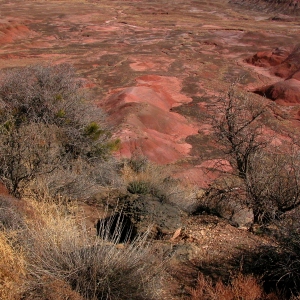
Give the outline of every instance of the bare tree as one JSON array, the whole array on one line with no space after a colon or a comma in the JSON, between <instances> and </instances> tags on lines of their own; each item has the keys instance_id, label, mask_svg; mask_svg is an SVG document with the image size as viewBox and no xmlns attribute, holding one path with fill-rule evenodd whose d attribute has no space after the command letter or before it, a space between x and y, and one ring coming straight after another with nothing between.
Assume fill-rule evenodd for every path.
<instances>
[{"instance_id":1,"label":"bare tree","mask_svg":"<svg viewBox=\"0 0 300 300\"><path fill-rule=\"evenodd\" d=\"M300 163L299 150L291 150L283 152L276 152L272 148L273 152L259 151L255 155L251 161L248 173L246 179L247 194L251 197L251 203L260 221L277 219L284 213L292 210L300 205Z\"/></svg>"},{"instance_id":2,"label":"bare tree","mask_svg":"<svg viewBox=\"0 0 300 300\"><path fill-rule=\"evenodd\" d=\"M224 173L212 187L208 193L209 197L217 203L230 199L244 204L253 209L256 222L266 222L278 217L285 212L290 210L300 205L300 172L299 147L292 150L281 150L271 146L269 138L263 135L262 129L263 123L263 118L266 114L267 110L265 106L256 100L244 93L240 93L232 86L226 96L219 99L214 106L214 110L218 112L217 116L212 116L212 122L215 133L216 139L221 146L225 157L230 163L232 171Z\"/></svg>"},{"instance_id":3,"label":"bare tree","mask_svg":"<svg viewBox=\"0 0 300 300\"><path fill-rule=\"evenodd\" d=\"M246 179L250 160L255 154L259 150L263 148L267 145L266 141L262 138L262 125L260 120L265 111L265 107L260 103L249 98L246 94L237 92L233 85L229 90L226 96L220 97L213 107L214 111L212 120L216 138L219 143L223 146L222 149L234 170L237 170L239 178Z\"/></svg>"},{"instance_id":4,"label":"bare tree","mask_svg":"<svg viewBox=\"0 0 300 300\"><path fill-rule=\"evenodd\" d=\"M17 129L9 130L2 128L0 144L0 163L1 161L0 173L1 179L12 194L19 196L20 189L30 180L43 173L52 172L62 161L60 155L60 146L55 136L57 132L55 126L46 126L42 124L28 124Z\"/></svg>"}]
</instances>

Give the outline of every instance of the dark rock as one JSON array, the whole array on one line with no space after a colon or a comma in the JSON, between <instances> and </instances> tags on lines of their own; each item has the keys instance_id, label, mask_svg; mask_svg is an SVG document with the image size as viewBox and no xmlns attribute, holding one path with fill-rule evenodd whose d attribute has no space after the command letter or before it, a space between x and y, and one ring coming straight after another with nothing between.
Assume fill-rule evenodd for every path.
<instances>
[{"instance_id":1,"label":"dark rock","mask_svg":"<svg viewBox=\"0 0 300 300\"><path fill-rule=\"evenodd\" d=\"M149 225L156 226L162 233L172 232L181 226L181 212L178 208L173 205L169 203L160 201L160 199L154 196L150 195L140 195L140 197L136 198L129 204L127 209L127 213L131 215L133 220L139 231L144 232Z\"/></svg>"}]
</instances>

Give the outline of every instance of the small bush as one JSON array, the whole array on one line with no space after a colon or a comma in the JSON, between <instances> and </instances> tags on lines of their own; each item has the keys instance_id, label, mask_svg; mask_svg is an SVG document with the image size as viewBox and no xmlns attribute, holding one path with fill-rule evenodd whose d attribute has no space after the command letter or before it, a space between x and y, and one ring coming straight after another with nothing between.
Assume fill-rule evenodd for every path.
<instances>
[{"instance_id":1,"label":"small bush","mask_svg":"<svg viewBox=\"0 0 300 300\"><path fill-rule=\"evenodd\" d=\"M0 128L0 178L12 194L18 197L22 196L23 191L30 181L42 175L48 175L59 169L71 169L81 175L77 168L78 160L85 163L87 167L101 168L101 163L109 159L112 151L116 150L120 144L120 140L112 140L110 131L104 120L104 113L91 102L87 100L85 91L73 68L67 64L61 64L52 66L45 66L39 65L3 71L0 72Z\"/></svg>"},{"instance_id":2,"label":"small bush","mask_svg":"<svg viewBox=\"0 0 300 300\"><path fill-rule=\"evenodd\" d=\"M226 285L220 281L215 284L213 284L212 280L208 278L205 278L203 274L199 274L196 288L191 291L191 299L194 300L237 300L241 299L246 300L258 300L267 299L259 282L257 279L251 276L246 276L240 275L232 279L230 283Z\"/></svg>"},{"instance_id":3,"label":"small bush","mask_svg":"<svg viewBox=\"0 0 300 300\"><path fill-rule=\"evenodd\" d=\"M190 186L184 185L178 180L172 177L172 170L165 166L159 166L142 157L143 158L133 158L125 162L121 171L123 180L127 186L128 191L134 194L150 194L162 201L166 201L175 205L185 211L191 213L196 209L197 203L197 189Z\"/></svg>"}]
</instances>

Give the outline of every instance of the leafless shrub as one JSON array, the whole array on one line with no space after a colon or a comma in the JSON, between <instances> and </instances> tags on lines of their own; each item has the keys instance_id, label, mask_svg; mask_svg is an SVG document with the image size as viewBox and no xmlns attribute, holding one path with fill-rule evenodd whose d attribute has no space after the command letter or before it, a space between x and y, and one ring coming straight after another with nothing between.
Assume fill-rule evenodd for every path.
<instances>
[{"instance_id":1,"label":"leafless shrub","mask_svg":"<svg viewBox=\"0 0 300 300\"><path fill-rule=\"evenodd\" d=\"M270 299L265 296L262 288L259 282L255 277L251 276L244 276L240 274L235 278L232 279L230 283L226 285L219 280L215 285L209 278L205 278L203 274L199 274L196 288L191 291L191 299L196 300L220 300L218 299L227 300L235 300L239 299L250 300L257 300Z\"/></svg>"},{"instance_id":2,"label":"leafless shrub","mask_svg":"<svg viewBox=\"0 0 300 300\"><path fill-rule=\"evenodd\" d=\"M300 204L300 166L299 153L290 150L283 152L269 152L261 151L256 153L249 165L249 170L246 183L248 193L251 197L251 203L260 221L266 220L268 221L280 218L281 215L288 211L292 210Z\"/></svg>"},{"instance_id":3,"label":"leafless shrub","mask_svg":"<svg viewBox=\"0 0 300 300\"><path fill-rule=\"evenodd\" d=\"M211 203L216 202L216 204L221 203L229 199L253 209L255 221L260 222L269 222L277 218L284 212L292 209L300 204L299 192L300 188L299 183L300 176L299 149L290 150L293 148L292 142L290 146L284 145L285 149L279 149L271 146L268 142L268 137L264 136L262 129L263 125L262 120L267 111L266 107L254 99L248 97L246 94L237 92L233 85L225 97L221 97L215 104L214 109L218 109L220 116L212 117L212 123L215 130L215 135L224 153L224 158L230 162L231 170L225 170L214 184L210 188L207 192L207 196Z\"/></svg>"},{"instance_id":4,"label":"leafless shrub","mask_svg":"<svg viewBox=\"0 0 300 300\"><path fill-rule=\"evenodd\" d=\"M222 148L233 169L240 178L246 178L250 160L257 151L266 147L267 143L266 139L262 137L262 124L260 120L266 109L263 105L256 100L250 98L247 94L239 92L235 89L233 85L224 97L220 97L213 107L214 110L219 112L218 116L212 115L212 123L217 141L222 145Z\"/></svg>"}]
</instances>

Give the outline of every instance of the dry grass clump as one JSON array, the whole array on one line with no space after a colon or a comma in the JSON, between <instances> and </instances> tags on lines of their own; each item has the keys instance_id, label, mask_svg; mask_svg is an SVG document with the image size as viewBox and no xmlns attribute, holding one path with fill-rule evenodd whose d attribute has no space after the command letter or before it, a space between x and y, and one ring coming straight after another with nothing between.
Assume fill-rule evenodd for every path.
<instances>
[{"instance_id":1,"label":"dry grass clump","mask_svg":"<svg viewBox=\"0 0 300 300\"><path fill-rule=\"evenodd\" d=\"M57 198L62 196L73 200L78 199L84 200L89 198L100 191L106 186L111 187L120 186L122 183L117 171L117 162L113 159L108 159L100 164L94 166L87 164L82 159L76 159L78 160L68 167L57 168L50 173L41 175L29 181L22 191L23 198L29 198L43 201L47 198Z\"/></svg>"},{"instance_id":2,"label":"dry grass clump","mask_svg":"<svg viewBox=\"0 0 300 300\"><path fill-rule=\"evenodd\" d=\"M22 294L25 282L26 269L24 257L22 249L12 245L13 240L13 236L9 236L4 232L0 232L0 289L0 299L11 300L16 299L20 299Z\"/></svg>"},{"instance_id":3,"label":"dry grass clump","mask_svg":"<svg viewBox=\"0 0 300 300\"><path fill-rule=\"evenodd\" d=\"M184 185L182 182L172 177L172 171L171 167L164 166L160 166L150 162L145 158L137 157L139 158L133 158L125 162L121 172L128 191L134 194L151 194L162 201L166 201L174 204L181 209L187 212L192 213L197 206L197 189L193 186Z\"/></svg>"},{"instance_id":4,"label":"dry grass clump","mask_svg":"<svg viewBox=\"0 0 300 300\"><path fill-rule=\"evenodd\" d=\"M49 292L49 284L67 286L85 299L159 299L161 274L161 266L155 263L151 250L146 241L147 235L139 237L131 243L121 247L117 245L118 238L112 241L106 239L104 233L102 237L90 237L83 225L78 223L65 205L61 207L54 203L31 203L37 209L37 218L28 222L28 232L23 241L27 254L28 273L31 277L28 293Z\"/></svg>"},{"instance_id":5,"label":"dry grass clump","mask_svg":"<svg viewBox=\"0 0 300 300\"><path fill-rule=\"evenodd\" d=\"M159 190L162 184L169 176L168 172L165 167L159 166L149 162L146 158L134 158L124 162L124 165L121 171L122 177L126 184L129 186L134 184L143 183L148 186L145 192L154 192L154 189Z\"/></svg>"},{"instance_id":6,"label":"dry grass clump","mask_svg":"<svg viewBox=\"0 0 300 300\"><path fill-rule=\"evenodd\" d=\"M3 196L0 196L0 230L5 230L10 231L10 230L14 231L22 228L25 226L24 219L22 215L11 202L9 197L5 196L1 195Z\"/></svg>"},{"instance_id":7,"label":"dry grass clump","mask_svg":"<svg viewBox=\"0 0 300 300\"><path fill-rule=\"evenodd\" d=\"M203 274L199 274L196 288L191 291L191 299L194 300L237 300L241 299L246 300L260 300L264 299L275 300L280 300L274 295L266 296L259 282L255 277L251 276L238 275L237 277L233 278L231 282L227 285L220 281L215 284L214 285L211 279L205 278Z\"/></svg>"}]
</instances>

